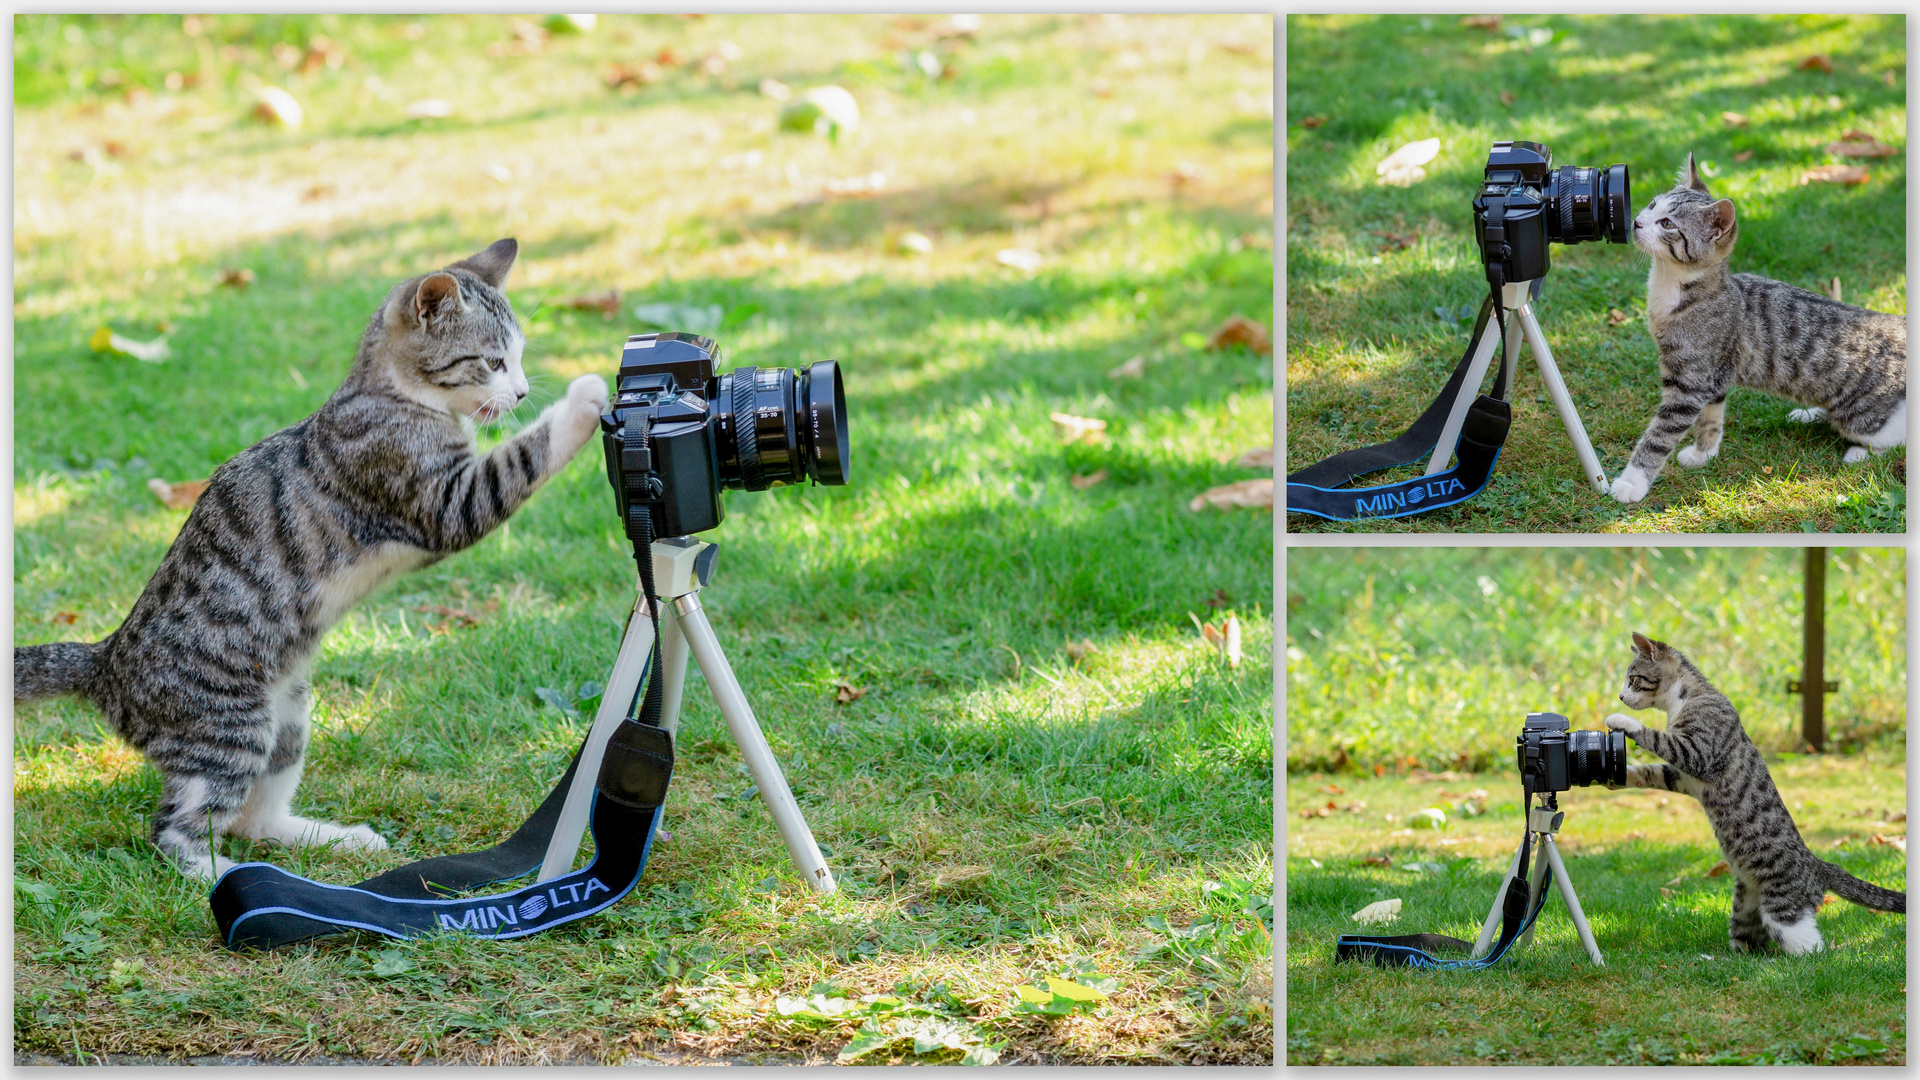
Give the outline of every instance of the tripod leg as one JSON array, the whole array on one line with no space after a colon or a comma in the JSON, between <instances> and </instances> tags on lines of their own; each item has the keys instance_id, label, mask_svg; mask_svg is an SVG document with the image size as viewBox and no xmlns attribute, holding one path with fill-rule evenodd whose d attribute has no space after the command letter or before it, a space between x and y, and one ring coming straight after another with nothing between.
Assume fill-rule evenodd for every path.
<instances>
[{"instance_id":1,"label":"tripod leg","mask_svg":"<svg viewBox=\"0 0 1920 1080\"><path fill-rule=\"evenodd\" d=\"M1484 380L1499 340L1498 323L1490 317L1475 347L1473 357L1423 475L1433 475L1446 471L1460 436L1468 410L1478 395L1480 385Z\"/></svg>"},{"instance_id":2,"label":"tripod leg","mask_svg":"<svg viewBox=\"0 0 1920 1080\"><path fill-rule=\"evenodd\" d=\"M661 613L662 697L661 726L670 733L677 732L684 695L684 689L689 655L686 638L679 628L674 606L670 603L664 606Z\"/></svg>"},{"instance_id":3,"label":"tripod leg","mask_svg":"<svg viewBox=\"0 0 1920 1080\"><path fill-rule=\"evenodd\" d=\"M801 877L819 893L832 893L837 885L753 714L752 709L723 654L717 638L695 594L687 594L672 601L679 615L677 623L709 686Z\"/></svg>"},{"instance_id":4,"label":"tripod leg","mask_svg":"<svg viewBox=\"0 0 1920 1080\"><path fill-rule=\"evenodd\" d=\"M1479 958L1488 952L1495 940L1502 922L1508 883L1519 871L1520 853L1517 849L1507 870L1501 879L1491 910L1470 955L1471 958Z\"/></svg>"},{"instance_id":5,"label":"tripod leg","mask_svg":"<svg viewBox=\"0 0 1920 1080\"><path fill-rule=\"evenodd\" d=\"M1528 897L1529 911L1535 902L1539 900L1542 891L1546 886L1546 877L1549 872L1543 844L1536 854L1530 875ZM1520 945L1531 947L1535 926L1529 926L1519 940ZM1537 834L1544 840L1548 834Z\"/></svg>"},{"instance_id":6,"label":"tripod leg","mask_svg":"<svg viewBox=\"0 0 1920 1080\"><path fill-rule=\"evenodd\" d=\"M1550 865L1555 884L1573 919L1579 939L1596 966L1605 967L1604 961L1595 941L1556 845L1550 835L1543 835L1543 851L1547 857L1543 861Z\"/></svg>"},{"instance_id":7,"label":"tripod leg","mask_svg":"<svg viewBox=\"0 0 1920 1080\"><path fill-rule=\"evenodd\" d=\"M607 679L602 698L537 879L544 881L570 872L589 821L592 802L607 740L625 717L633 703L650 657L654 638L651 620L645 612L641 601L631 615L613 667Z\"/></svg>"},{"instance_id":8,"label":"tripod leg","mask_svg":"<svg viewBox=\"0 0 1920 1080\"><path fill-rule=\"evenodd\" d=\"M1543 333L1529 303L1518 310L1518 318L1550 395L1567 431L1582 469L1597 492L1607 495L1611 489L1585 431L1583 424L1561 377Z\"/></svg>"}]
</instances>

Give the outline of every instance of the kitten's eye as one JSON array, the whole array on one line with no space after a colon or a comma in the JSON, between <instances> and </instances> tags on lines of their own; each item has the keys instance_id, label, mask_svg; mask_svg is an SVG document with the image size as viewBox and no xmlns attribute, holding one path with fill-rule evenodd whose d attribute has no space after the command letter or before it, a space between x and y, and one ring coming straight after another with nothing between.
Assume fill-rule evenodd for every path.
<instances>
[{"instance_id":1,"label":"kitten's eye","mask_svg":"<svg viewBox=\"0 0 1920 1080\"><path fill-rule=\"evenodd\" d=\"M1674 229L1674 224L1670 218L1660 218L1657 224L1663 228Z\"/></svg>"},{"instance_id":2,"label":"kitten's eye","mask_svg":"<svg viewBox=\"0 0 1920 1080\"><path fill-rule=\"evenodd\" d=\"M503 370L505 365L504 358L495 357L488 360L488 365L490 369L497 372Z\"/></svg>"}]
</instances>

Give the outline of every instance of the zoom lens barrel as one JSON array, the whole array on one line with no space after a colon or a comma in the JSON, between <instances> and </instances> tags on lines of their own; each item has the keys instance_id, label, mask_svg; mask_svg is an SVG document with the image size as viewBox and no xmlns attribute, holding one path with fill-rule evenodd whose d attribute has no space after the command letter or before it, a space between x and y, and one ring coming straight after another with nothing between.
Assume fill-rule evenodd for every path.
<instances>
[{"instance_id":1,"label":"zoom lens barrel","mask_svg":"<svg viewBox=\"0 0 1920 1080\"><path fill-rule=\"evenodd\" d=\"M846 485L849 459L844 390L837 363L823 360L798 373L794 369L741 367L719 377L711 405L716 417L722 487L757 491L799 482L804 477L829 485Z\"/></svg>"},{"instance_id":2,"label":"zoom lens barrel","mask_svg":"<svg viewBox=\"0 0 1920 1080\"><path fill-rule=\"evenodd\" d=\"M1552 170L1548 186L1548 201L1551 211L1547 217L1549 240L1564 244L1603 240L1615 243L1627 243L1632 215L1629 173L1626 164L1615 164L1602 169L1578 166L1565 166Z\"/></svg>"},{"instance_id":3,"label":"zoom lens barrel","mask_svg":"<svg viewBox=\"0 0 1920 1080\"><path fill-rule=\"evenodd\" d=\"M1626 781L1626 735L1617 731L1580 730L1568 732L1568 780L1573 786L1608 785L1624 785Z\"/></svg>"}]
</instances>

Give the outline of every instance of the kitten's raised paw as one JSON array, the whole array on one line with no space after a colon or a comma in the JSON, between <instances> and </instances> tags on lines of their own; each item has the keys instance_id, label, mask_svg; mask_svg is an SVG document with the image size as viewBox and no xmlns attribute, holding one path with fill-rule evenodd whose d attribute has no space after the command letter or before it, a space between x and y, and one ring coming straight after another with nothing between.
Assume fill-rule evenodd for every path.
<instances>
[{"instance_id":1,"label":"kitten's raised paw","mask_svg":"<svg viewBox=\"0 0 1920 1080\"><path fill-rule=\"evenodd\" d=\"M1631 504L1642 500L1646 495L1650 487L1650 479L1636 467L1629 467L1612 484L1610 490L1612 497L1624 504Z\"/></svg>"},{"instance_id":2,"label":"kitten's raised paw","mask_svg":"<svg viewBox=\"0 0 1920 1080\"><path fill-rule=\"evenodd\" d=\"M1676 461L1683 467L1691 469L1703 466L1709 462L1716 455L1702 452L1695 446L1690 445L1679 450L1676 454Z\"/></svg>"},{"instance_id":3,"label":"kitten's raised paw","mask_svg":"<svg viewBox=\"0 0 1920 1080\"><path fill-rule=\"evenodd\" d=\"M1827 414L1825 409L1820 407L1812 407L1810 408L1797 408L1790 411L1788 417L1790 421L1803 424L1816 423L1826 419Z\"/></svg>"},{"instance_id":4,"label":"kitten's raised paw","mask_svg":"<svg viewBox=\"0 0 1920 1080\"><path fill-rule=\"evenodd\" d=\"M1856 464L1864 460L1871 454L1867 448L1860 446L1853 446L1848 449L1843 456L1843 461L1848 464Z\"/></svg>"},{"instance_id":5,"label":"kitten's raised paw","mask_svg":"<svg viewBox=\"0 0 1920 1080\"><path fill-rule=\"evenodd\" d=\"M555 467L566 462L587 443L598 426L600 415L607 409L608 401L605 380L596 373L579 377L569 385L566 398L552 407L552 449L556 456Z\"/></svg>"},{"instance_id":6,"label":"kitten's raised paw","mask_svg":"<svg viewBox=\"0 0 1920 1080\"><path fill-rule=\"evenodd\" d=\"M1620 731L1630 734L1636 733L1644 729L1644 725L1639 721L1623 714L1616 713L1608 716L1605 721L1605 725L1608 729Z\"/></svg>"}]
</instances>

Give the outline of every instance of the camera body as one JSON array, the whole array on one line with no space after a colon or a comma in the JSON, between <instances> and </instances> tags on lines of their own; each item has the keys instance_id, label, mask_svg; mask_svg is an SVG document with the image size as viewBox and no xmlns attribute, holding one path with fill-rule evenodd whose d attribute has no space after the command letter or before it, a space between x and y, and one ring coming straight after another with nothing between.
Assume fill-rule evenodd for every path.
<instances>
[{"instance_id":1,"label":"camera body","mask_svg":"<svg viewBox=\"0 0 1920 1080\"><path fill-rule=\"evenodd\" d=\"M1613 243L1627 243L1632 217L1629 173L1625 163L1600 169L1576 166L1554 167L1550 148L1530 141L1494 142L1488 156L1483 182L1474 200L1475 234L1490 281L1499 285L1543 278L1550 268L1549 242L1567 244L1603 239Z\"/></svg>"},{"instance_id":2,"label":"camera body","mask_svg":"<svg viewBox=\"0 0 1920 1080\"><path fill-rule=\"evenodd\" d=\"M1516 738L1517 760L1525 789L1531 792L1556 792L1594 784L1624 785L1626 781L1626 735L1617 731L1570 731L1570 722L1563 714L1527 713L1521 733Z\"/></svg>"},{"instance_id":3,"label":"camera body","mask_svg":"<svg viewBox=\"0 0 1920 1080\"><path fill-rule=\"evenodd\" d=\"M810 478L819 483L843 486L847 481L848 453L844 392L836 362L820 361L802 373L791 369L742 367L717 377L713 372L718 349L712 338L686 333L659 333L629 336L623 349L615 394L601 420L605 458L620 514L631 539L641 539L637 508L647 509L653 539L680 536L716 528L724 518L723 489L764 490Z\"/></svg>"}]
</instances>

